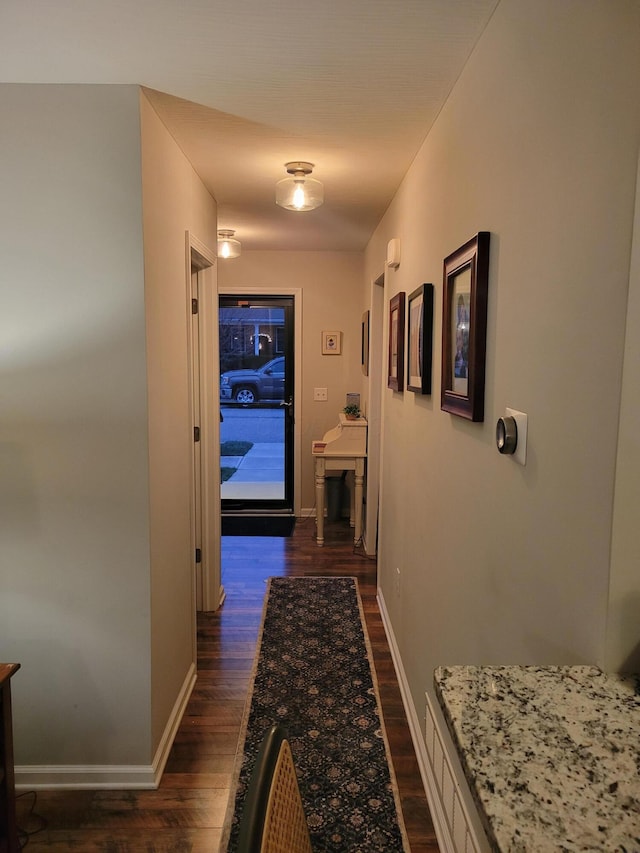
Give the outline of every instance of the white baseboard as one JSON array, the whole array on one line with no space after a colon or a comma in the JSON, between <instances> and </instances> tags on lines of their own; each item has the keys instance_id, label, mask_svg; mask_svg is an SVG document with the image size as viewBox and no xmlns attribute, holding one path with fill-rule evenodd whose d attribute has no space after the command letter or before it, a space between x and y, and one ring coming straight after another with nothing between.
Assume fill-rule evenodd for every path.
<instances>
[{"instance_id":1,"label":"white baseboard","mask_svg":"<svg viewBox=\"0 0 640 853\"><path fill-rule=\"evenodd\" d=\"M441 853L455 853L455 846L448 826L444 809L440 799L436 782L428 757L423 732L411 695L408 682L382 591L378 586L377 598L382 619L397 677L421 776Z\"/></svg>"},{"instance_id":2,"label":"white baseboard","mask_svg":"<svg viewBox=\"0 0 640 853\"><path fill-rule=\"evenodd\" d=\"M182 720L188 702L196 682L197 676L196 664L192 661L167 723L155 755L152 766L154 770L155 788L159 785L163 773L178 729Z\"/></svg>"},{"instance_id":3,"label":"white baseboard","mask_svg":"<svg viewBox=\"0 0 640 853\"><path fill-rule=\"evenodd\" d=\"M92 765L88 766L78 765L17 765L15 769L16 790L36 790L40 789L53 790L70 789L74 790L87 789L152 789L157 788L153 765Z\"/></svg>"},{"instance_id":4,"label":"white baseboard","mask_svg":"<svg viewBox=\"0 0 640 853\"><path fill-rule=\"evenodd\" d=\"M16 790L57 789L154 789L158 787L174 740L196 680L196 665L192 663L173 708L154 758L151 765L16 765L15 770Z\"/></svg>"}]
</instances>

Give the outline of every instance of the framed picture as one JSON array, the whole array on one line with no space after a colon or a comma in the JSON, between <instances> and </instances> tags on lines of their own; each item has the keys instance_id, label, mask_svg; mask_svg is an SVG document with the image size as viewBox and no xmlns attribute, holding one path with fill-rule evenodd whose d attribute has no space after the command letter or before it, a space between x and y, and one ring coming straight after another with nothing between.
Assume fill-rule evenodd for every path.
<instances>
[{"instance_id":1,"label":"framed picture","mask_svg":"<svg viewBox=\"0 0 640 853\"><path fill-rule=\"evenodd\" d=\"M484 402L489 249L490 232L480 232L444 260L442 363L441 409L476 422L484 421Z\"/></svg>"},{"instance_id":2,"label":"framed picture","mask_svg":"<svg viewBox=\"0 0 640 853\"><path fill-rule=\"evenodd\" d=\"M322 355L337 355L341 354L341 331L322 331Z\"/></svg>"},{"instance_id":3,"label":"framed picture","mask_svg":"<svg viewBox=\"0 0 640 853\"><path fill-rule=\"evenodd\" d=\"M369 339L370 317L370 312L366 311L362 316L361 335L361 359L362 371L365 376L368 376L369 370Z\"/></svg>"},{"instance_id":4,"label":"framed picture","mask_svg":"<svg viewBox=\"0 0 640 853\"><path fill-rule=\"evenodd\" d=\"M407 371L407 390L423 394L431 394L432 380L433 301L433 284L423 284L411 293L408 298L408 348Z\"/></svg>"},{"instance_id":5,"label":"framed picture","mask_svg":"<svg viewBox=\"0 0 640 853\"><path fill-rule=\"evenodd\" d=\"M400 292L390 300L389 321L388 381L387 386L396 391L404 391L404 346L405 324L405 292Z\"/></svg>"}]
</instances>

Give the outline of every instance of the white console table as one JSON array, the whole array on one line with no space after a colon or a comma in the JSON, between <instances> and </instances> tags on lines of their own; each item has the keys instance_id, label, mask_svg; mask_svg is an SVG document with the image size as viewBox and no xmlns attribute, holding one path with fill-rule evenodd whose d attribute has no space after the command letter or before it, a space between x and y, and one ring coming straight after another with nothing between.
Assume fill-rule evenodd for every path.
<instances>
[{"instance_id":1,"label":"white console table","mask_svg":"<svg viewBox=\"0 0 640 853\"><path fill-rule=\"evenodd\" d=\"M362 536L363 485L367 452L367 421L362 417L352 421L341 413L339 424L326 433L321 441L312 442L315 472L317 545L322 547L324 540L325 477L328 471L354 471L354 491L351 498L352 504L351 520L354 527L354 543L358 543Z\"/></svg>"}]
</instances>

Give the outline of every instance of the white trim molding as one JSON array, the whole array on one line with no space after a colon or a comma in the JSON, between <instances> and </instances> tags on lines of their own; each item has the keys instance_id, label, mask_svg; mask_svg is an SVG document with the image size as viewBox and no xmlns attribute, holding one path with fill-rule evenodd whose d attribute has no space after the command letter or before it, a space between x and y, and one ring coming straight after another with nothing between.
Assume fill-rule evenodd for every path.
<instances>
[{"instance_id":1,"label":"white trim molding","mask_svg":"<svg viewBox=\"0 0 640 853\"><path fill-rule=\"evenodd\" d=\"M435 829L439 847L442 853L456 853L446 819L443 807L437 792L438 788L427 754L425 741L422 735L422 729L411 696L408 683L382 591L378 586L377 598L382 619L389 646L414 747L421 777Z\"/></svg>"},{"instance_id":2,"label":"white trim molding","mask_svg":"<svg viewBox=\"0 0 640 853\"><path fill-rule=\"evenodd\" d=\"M78 765L26 765L15 767L16 790L36 790L40 789L57 790L69 789L73 790L90 789L100 790L105 789L153 789L157 787L152 765L92 765L88 766Z\"/></svg>"},{"instance_id":3,"label":"white trim molding","mask_svg":"<svg viewBox=\"0 0 640 853\"><path fill-rule=\"evenodd\" d=\"M419 721L412 698L408 682L381 588L378 586L377 597L382 619L397 677L421 776L433 822L439 847L442 853L488 853L490 848L483 830L479 826L479 818L474 807L465 801L472 796L469 791L464 792L458 780L449 751L451 746L447 745L438 727L428 695L426 699L424 727ZM431 756L427 742L427 732L431 738Z\"/></svg>"},{"instance_id":4,"label":"white trim molding","mask_svg":"<svg viewBox=\"0 0 640 853\"><path fill-rule=\"evenodd\" d=\"M155 787L159 785L175 738L197 679L196 663L192 663L190 666L167 723L153 760Z\"/></svg>"},{"instance_id":5,"label":"white trim molding","mask_svg":"<svg viewBox=\"0 0 640 853\"><path fill-rule=\"evenodd\" d=\"M218 386L219 378L217 269L215 252L188 230L185 233L185 265L187 326L189 330L189 351L193 360L192 318L192 269L198 269L199 369L200 424L201 431L200 508L202 559L202 599L199 603L203 611L215 611L221 606L225 595L221 580L219 450L220 443ZM190 385L191 411L193 411L194 367L192 360L190 368ZM192 553L195 553L195 504L192 508ZM195 481L191 492L195 496Z\"/></svg>"},{"instance_id":6,"label":"white trim molding","mask_svg":"<svg viewBox=\"0 0 640 853\"><path fill-rule=\"evenodd\" d=\"M425 696L425 717L422 725L417 715L409 684L382 591L378 586L378 604L396 674L421 776L440 850L444 853L488 853L490 848L466 783L461 782L463 775L461 768L454 770L454 763L459 765L449 738L441 731L428 696Z\"/></svg>"},{"instance_id":7,"label":"white trim molding","mask_svg":"<svg viewBox=\"0 0 640 853\"><path fill-rule=\"evenodd\" d=\"M156 789L160 782L175 737L197 679L196 666L192 664L188 672L165 729L152 763L148 765L19 765L15 767L16 790L59 789L124 789Z\"/></svg>"}]
</instances>

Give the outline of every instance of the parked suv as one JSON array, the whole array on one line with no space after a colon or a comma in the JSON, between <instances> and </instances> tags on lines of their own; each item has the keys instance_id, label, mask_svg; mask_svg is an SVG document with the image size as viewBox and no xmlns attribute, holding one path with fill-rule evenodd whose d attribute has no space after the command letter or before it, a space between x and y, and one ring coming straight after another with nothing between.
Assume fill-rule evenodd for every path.
<instances>
[{"instance_id":1,"label":"parked suv","mask_svg":"<svg viewBox=\"0 0 640 853\"><path fill-rule=\"evenodd\" d=\"M261 401L279 401L284 399L285 357L278 357L256 369L242 369L226 371L220 375L220 402L227 402L233 400L239 403L252 404Z\"/></svg>"}]
</instances>

